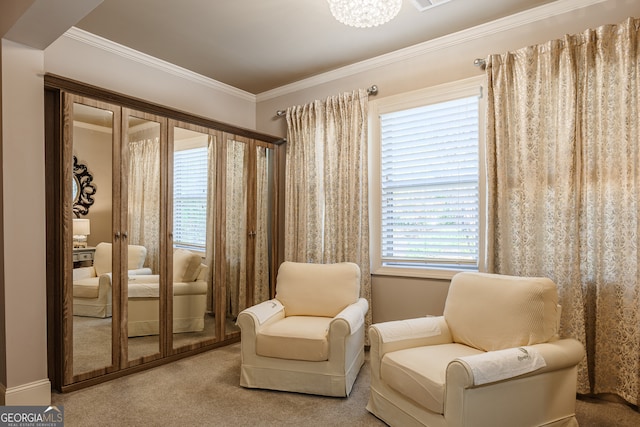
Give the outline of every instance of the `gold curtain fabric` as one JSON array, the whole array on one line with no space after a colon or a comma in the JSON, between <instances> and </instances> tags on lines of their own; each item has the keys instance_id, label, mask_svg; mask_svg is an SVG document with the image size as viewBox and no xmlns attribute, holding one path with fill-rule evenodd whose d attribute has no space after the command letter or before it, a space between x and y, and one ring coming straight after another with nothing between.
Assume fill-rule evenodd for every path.
<instances>
[{"instance_id":1,"label":"gold curtain fabric","mask_svg":"<svg viewBox=\"0 0 640 427\"><path fill-rule=\"evenodd\" d=\"M587 357L579 371L578 393L615 393L631 403L638 404L640 381L640 302L638 237L640 224L640 152L638 60L639 20L630 19L619 25L610 25L505 54L489 56L487 63L488 93L487 120L488 219L488 271L506 274L548 276L558 284L562 309L561 334L579 339L586 345Z\"/></svg>"},{"instance_id":2,"label":"gold curtain fabric","mask_svg":"<svg viewBox=\"0 0 640 427\"><path fill-rule=\"evenodd\" d=\"M159 268L160 193L160 148L159 137L151 139L143 139L129 143L128 207L129 215L129 243L146 247L147 251L145 266L151 268L154 274L158 274Z\"/></svg>"},{"instance_id":3,"label":"gold curtain fabric","mask_svg":"<svg viewBox=\"0 0 640 427\"><path fill-rule=\"evenodd\" d=\"M360 266L362 276L361 295L371 303L369 247L368 190L368 95L365 89L320 100L303 106L290 107L287 111L286 117L288 125L285 182L285 260L299 262L320 263L353 262ZM371 322L370 310L366 320L368 326Z\"/></svg>"}]
</instances>

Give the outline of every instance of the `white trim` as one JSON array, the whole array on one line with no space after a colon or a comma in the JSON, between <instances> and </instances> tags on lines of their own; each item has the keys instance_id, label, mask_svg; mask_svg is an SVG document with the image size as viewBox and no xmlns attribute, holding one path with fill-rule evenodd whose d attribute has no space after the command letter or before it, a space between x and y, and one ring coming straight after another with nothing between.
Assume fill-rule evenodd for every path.
<instances>
[{"instance_id":1,"label":"white trim","mask_svg":"<svg viewBox=\"0 0 640 427\"><path fill-rule=\"evenodd\" d=\"M558 0L547 4L457 32L389 53L346 66L261 93L256 96L257 102L261 102L282 96L315 86L387 65L467 43L476 39L492 35L528 24L544 20L559 15L607 1L608 0Z\"/></svg>"},{"instance_id":2,"label":"white trim","mask_svg":"<svg viewBox=\"0 0 640 427\"><path fill-rule=\"evenodd\" d=\"M25 384L19 386L6 388L4 385L0 384L0 399L4 406L14 406L51 405L51 385L48 379L41 380Z\"/></svg>"},{"instance_id":3,"label":"white trim","mask_svg":"<svg viewBox=\"0 0 640 427\"><path fill-rule=\"evenodd\" d=\"M413 277L414 278L440 279L444 279L448 280L452 279L454 275L463 270L454 270L438 269L418 268L388 267L384 266L385 267L372 268L371 274L375 276Z\"/></svg>"},{"instance_id":4,"label":"white trim","mask_svg":"<svg viewBox=\"0 0 640 427\"><path fill-rule=\"evenodd\" d=\"M142 64L196 83L208 87L212 88L247 101L256 102L256 96L250 93L194 72L165 61L124 46L109 40L75 27L71 27L63 36L97 48L102 50Z\"/></svg>"},{"instance_id":5,"label":"white trim","mask_svg":"<svg viewBox=\"0 0 640 427\"><path fill-rule=\"evenodd\" d=\"M425 99L432 103L443 102L462 97L476 95L482 98L483 92L482 88L486 85L486 77L482 75L457 81L373 100L369 104L369 151L370 239L371 274L376 275L385 275L403 277L412 277L442 279L451 279L456 273L467 269L439 269L420 267L401 267L383 266L380 251L381 245L379 232L381 219L381 199L380 188L381 162L379 145L380 137L380 115L386 113L425 105ZM480 101L479 106L479 119L481 128L479 134L479 153L480 159L479 180L480 198L479 202L480 222L478 259L480 272L484 270L486 228L486 190L484 160L484 114L486 101Z\"/></svg>"}]
</instances>

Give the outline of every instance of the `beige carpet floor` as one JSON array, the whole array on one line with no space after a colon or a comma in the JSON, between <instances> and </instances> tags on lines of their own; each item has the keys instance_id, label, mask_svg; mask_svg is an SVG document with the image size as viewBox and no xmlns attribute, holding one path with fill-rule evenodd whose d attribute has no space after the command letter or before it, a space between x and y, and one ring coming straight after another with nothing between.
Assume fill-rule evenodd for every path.
<instances>
[{"instance_id":1,"label":"beige carpet floor","mask_svg":"<svg viewBox=\"0 0 640 427\"><path fill-rule=\"evenodd\" d=\"M325 426L384 426L385 424L366 411L370 378L368 359L361 371L349 398L334 398L273 391L245 389L239 386L240 360L239 344L233 344L156 368L70 393L52 395L52 404L64 406L65 426L164 426L302 426L306 427ZM577 400L577 417L581 427L640 427L640 414L626 405L598 400Z\"/></svg>"}]
</instances>

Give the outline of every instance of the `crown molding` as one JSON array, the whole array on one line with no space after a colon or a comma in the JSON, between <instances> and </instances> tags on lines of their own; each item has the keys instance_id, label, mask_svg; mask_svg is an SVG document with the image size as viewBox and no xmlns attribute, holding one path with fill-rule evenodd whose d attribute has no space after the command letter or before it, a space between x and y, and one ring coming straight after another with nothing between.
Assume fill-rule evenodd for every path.
<instances>
[{"instance_id":1,"label":"crown molding","mask_svg":"<svg viewBox=\"0 0 640 427\"><path fill-rule=\"evenodd\" d=\"M282 96L369 70L399 62L469 42L479 38L492 35L528 24L541 21L559 15L608 1L609 0L559 0L486 23L392 52L301 80L256 95L256 101L260 102Z\"/></svg>"},{"instance_id":2,"label":"crown molding","mask_svg":"<svg viewBox=\"0 0 640 427\"><path fill-rule=\"evenodd\" d=\"M154 57L135 50L75 27L71 27L63 36L105 51L142 64L196 83L247 101L256 102L256 95L250 93L186 69L171 63Z\"/></svg>"}]
</instances>

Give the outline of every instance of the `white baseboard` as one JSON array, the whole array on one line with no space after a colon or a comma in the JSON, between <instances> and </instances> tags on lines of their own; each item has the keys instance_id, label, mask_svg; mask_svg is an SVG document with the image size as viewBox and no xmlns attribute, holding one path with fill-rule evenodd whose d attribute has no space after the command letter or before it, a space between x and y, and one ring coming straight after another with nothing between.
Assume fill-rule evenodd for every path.
<instances>
[{"instance_id":1,"label":"white baseboard","mask_svg":"<svg viewBox=\"0 0 640 427\"><path fill-rule=\"evenodd\" d=\"M14 387L6 388L4 385L0 384L0 404L7 406L47 406L51 404L51 385L48 379L42 380Z\"/></svg>"}]
</instances>

